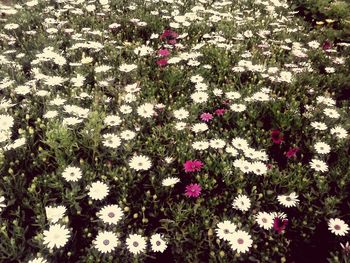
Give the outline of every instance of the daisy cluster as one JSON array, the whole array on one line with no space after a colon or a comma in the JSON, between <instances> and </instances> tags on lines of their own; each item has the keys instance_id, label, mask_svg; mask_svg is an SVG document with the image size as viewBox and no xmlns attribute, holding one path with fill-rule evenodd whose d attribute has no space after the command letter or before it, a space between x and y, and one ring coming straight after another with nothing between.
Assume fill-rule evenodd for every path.
<instances>
[{"instance_id":1,"label":"daisy cluster","mask_svg":"<svg viewBox=\"0 0 350 263\"><path fill-rule=\"evenodd\" d=\"M322 237L323 258L315 261L326 262L327 257L346 258L350 253L348 242L349 224L349 124L348 82L350 45L331 32L344 21L314 28L297 15L287 0L210 1L206 0L180 1L170 0L121 1L109 0L31 0L9 6L0 4L0 194L0 262L147 262L151 259L161 262L298 262L298 256L316 258L309 248Z\"/></svg>"}]
</instances>

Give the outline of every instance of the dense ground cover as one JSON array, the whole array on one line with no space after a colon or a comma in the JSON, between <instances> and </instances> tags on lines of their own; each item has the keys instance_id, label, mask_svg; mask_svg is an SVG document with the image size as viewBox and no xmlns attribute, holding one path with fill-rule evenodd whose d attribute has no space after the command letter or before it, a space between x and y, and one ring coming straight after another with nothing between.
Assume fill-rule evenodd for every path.
<instances>
[{"instance_id":1,"label":"dense ground cover","mask_svg":"<svg viewBox=\"0 0 350 263\"><path fill-rule=\"evenodd\" d=\"M350 254L349 237L350 209L349 135L350 44L324 27L316 29L297 15L290 3L274 0L224 1L193 0L185 1L162 0L134 1L38 1L34 0L9 7L1 6L0 43L1 48L0 61L0 262L328 262L348 262Z\"/></svg>"}]
</instances>

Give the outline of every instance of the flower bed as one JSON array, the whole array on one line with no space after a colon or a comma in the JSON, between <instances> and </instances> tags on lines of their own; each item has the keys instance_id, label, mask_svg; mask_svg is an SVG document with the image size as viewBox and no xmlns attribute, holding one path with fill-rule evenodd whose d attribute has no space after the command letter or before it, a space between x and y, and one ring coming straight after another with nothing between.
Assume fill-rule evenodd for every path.
<instances>
[{"instance_id":1,"label":"flower bed","mask_svg":"<svg viewBox=\"0 0 350 263\"><path fill-rule=\"evenodd\" d=\"M310 25L301 19L287 2L267 0L229 1L175 1L171 0L93 1L41 1L33 0L9 7L1 6L0 53L0 262L290 262L347 262L350 254L349 238L350 208L349 136L350 44L325 34L322 28L311 29Z\"/></svg>"}]
</instances>

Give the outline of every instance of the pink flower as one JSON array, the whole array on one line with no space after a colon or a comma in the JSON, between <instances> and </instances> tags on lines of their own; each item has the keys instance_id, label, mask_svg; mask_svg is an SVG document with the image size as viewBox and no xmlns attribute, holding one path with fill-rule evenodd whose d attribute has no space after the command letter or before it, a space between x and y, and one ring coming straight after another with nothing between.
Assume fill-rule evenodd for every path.
<instances>
[{"instance_id":1,"label":"pink flower","mask_svg":"<svg viewBox=\"0 0 350 263\"><path fill-rule=\"evenodd\" d=\"M190 184L186 186L185 196L186 195L188 197L198 197L201 193L201 186L198 184Z\"/></svg>"},{"instance_id":2,"label":"pink flower","mask_svg":"<svg viewBox=\"0 0 350 263\"><path fill-rule=\"evenodd\" d=\"M200 117L201 120L206 122L210 121L213 117L213 115L209 113L202 113Z\"/></svg>"},{"instance_id":3,"label":"pink flower","mask_svg":"<svg viewBox=\"0 0 350 263\"><path fill-rule=\"evenodd\" d=\"M285 154L287 158L290 158L296 156L296 154L299 150L299 148L297 147L293 148L290 148Z\"/></svg>"},{"instance_id":4,"label":"pink flower","mask_svg":"<svg viewBox=\"0 0 350 263\"><path fill-rule=\"evenodd\" d=\"M167 65L167 60L168 59L165 58L157 60L157 62L156 62L158 66L163 66Z\"/></svg>"},{"instance_id":5,"label":"pink flower","mask_svg":"<svg viewBox=\"0 0 350 263\"><path fill-rule=\"evenodd\" d=\"M191 161L193 160L189 160L185 162L184 165L185 172L193 172L200 171L203 166L203 163L201 161L195 160Z\"/></svg>"},{"instance_id":6,"label":"pink flower","mask_svg":"<svg viewBox=\"0 0 350 263\"><path fill-rule=\"evenodd\" d=\"M271 133L271 137L272 141L276 144L281 144L282 141L283 143L284 139L284 138L279 130L272 130Z\"/></svg>"},{"instance_id":7,"label":"pink flower","mask_svg":"<svg viewBox=\"0 0 350 263\"><path fill-rule=\"evenodd\" d=\"M158 52L159 55L162 56L169 56L170 55L170 51L167 49L160 49Z\"/></svg>"},{"instance_id":8,"label":"pink flower","mask_svg":"<svg viewBox=\"0 0 350 263\"><path fill-rule=\"evenodd\" d=\"M217 109L217 111L216 109L214 113L218 116L222 116L226 111L225 109Z\"/></svg>"}]
</instances>

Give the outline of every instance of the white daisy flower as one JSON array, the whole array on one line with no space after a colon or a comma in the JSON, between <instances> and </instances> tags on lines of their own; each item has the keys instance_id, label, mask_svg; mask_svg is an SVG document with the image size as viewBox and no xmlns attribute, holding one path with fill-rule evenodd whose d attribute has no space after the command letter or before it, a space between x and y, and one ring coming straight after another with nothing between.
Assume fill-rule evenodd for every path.
<instances>
[{"instance_id":1,"label":"white daisy flower","mask_svg":"<svg viewBox=\"0 0 350 263\"><path fill-rule=\"evenodd\" d=\"M110 116L106 116L104 120L104 124L108 126L117 126L121 124L122 120L119 116L115 115L108 115Z\"/></svg>"},{"instance_id":2,"label":"white daisy flower","mask_svg":"<svg viewBox=\"0 0 350 263\"><path fill-rule=\"evenodd\" d=\"M349 225L347 224L342 220L338 218L333 218L329 220L328 224L328 228L333 234L341 236L345 236L349 231Z\"/></svg>"},{"instance_id":3,"label":"white daisy flower","mask_svg":"<svg viewBox=\"0 0 350 263\"><path fill-rule=\"evenodd\" d=\"M332 128L330 131L331 134L335 136L339 139L343 139L347 137L348 134L346 130L343 128L339 126L335 126L337 127Z\"/></svg>"},{"instance_id":4,"label":"white daisy flower","mask_svg":"<svg viewBox=\"0 0 350 263\"><path fill-rule=\"evenodd\" d=\"M112 251L118 246L119 242L117 235L111 231L101 231L103 232L99 232L93 243L96 249L100 251L102 253L108 253Z\"/></svg>"},{"instance_id":5,"label":"white daisy flower","mask_svg":"<svg viewBox=\"0 0 350 263\"><path fill-rule=\"evenodd\" d=\"M131 71L136 69L137 67L137 65L133 64L123 64L119 66L119 70L123 72L127 72L125 73L131 72Z\"/></svg>"},{"instance_id":6,"label":"white daisy flower","mask_svg":"<svg viewBox=\"0 0 350 263\"><path fill-rule=\"evenodd\" d=\"M329 145L323 142L317 142L314 146L315 149L318 154L327 154L329 153L331 148L330 147Z\"/></svg>"},{"instance_id":7,"label":"white daisy flower","mask_svg":"<svg viewBox=\"0 0 350 263\"><path fill-rule=\"evenodd\" d=\"M207 130L208 130L208 125L205 123L196 123L198 124L194 124L191 129L192 131L196 133L203 132Z\"/></svg>"},{"instance_id":8,"label":"white daisy flower","mask_svg":"<svg viewBox=\"0 0 350 263\"><path fill-rule=\"evenodd\" d=\"M243 253L247 252L252 245L253 242L251 237L247 232L240 230L238 230L232 234L229 240L229 243L231 247L233 250L237 250L238 253Z\"/></svg>"},{"instance_id":9,"label":"white daisy flower","mask_svg":"<svg viewBox=\"0 0 350 263\"><path fill-rule=\"evenodd\" d=\"M238 137L233 139L232 140L231 144L237 149L239 150L243 150L243 151L249 148L249 144L248 144L247 140Z\"/></svg>"},{"instance_id":10,"label":"white daisy flower","mask_svg":"<svg viewBox=\"0 0 350 263\"><path fill-rule=\"evenodd\" d=\"M164 186L172 186L179 182L180 182L179 178L175 177L169 177L165 179L163 179L162 184Z\"/></svg>"},{"instance_id":11,"label":"white daisy flower","mask_svg":"<svg viewBox=\"0 0 350 263\"><path fill-rule=\"evenodd\" d=\"M91 199L96 200L102 200L108 195L109 191L109 187L104 183L100 181L98 181L93 183L92 183L89 190L88 195L89 195Z\"/></svg>"},{"instance_id":12,"label":"white daisy flower","mask_svg":"<svg viewBox=\"0 0 350 263\"><path fill-rule=\"evenodd\" d=\"M176 119L181 120L185 119L189 116L189 112L183 108L179 108L181 109L176 110L173 112L174 116Z\"/></svg>"},{"instance_id":13,"label":"white daisy flower","mask_svg":"<svg viewBox=\"0 0 350 263\"><path fill-rule=\"evenodd\" d=\"M196 141L192 143L192 147L196 150L204 150L208 149L209 145L210 144L206 141Z\"/></svg>"},{"instance_id":14,"label":"white daisy flower","mask_svg":"<svg viewBox=\"0 0 350 263\"><path fill-rule=\"evenodd\" d=\"M230 104L230 109L235 112L242 112L246 110L246 106L244 104L240 104L236 103L231 105Z\"/></svg>"},{"instance_id":15,"label":"white daisy flower","mask_svg":"<svg viewBox=\"0 0 350 263\"><path fill-rule=\"evenodd\" d=\"M155 113L154 109L154 105L153 105L150 103L144 103L144 104L140 106L137 108L137 112L140 116L145 118L149 118L153 117Z\"/></svg>"},{"instance_id":16,"label":"white daisy flower","mask_svg":"<svg viewBox=\"0 0 350 263\"><path fill-rule=\"evenodd\" d=\"M67 242L70 236L69 231L65 226L61 226L60 224L53 224L55 225L50 225L49 230L45 230L43 233L44 237L44 242L43 242L48 248L52 249L56 247L57 248L63 247Z\"/></svg>"},{"instance_id":17,"label":"white daisy flower","mask_svg":"<svg viewBox=\"0 0 350 263\"><path fill-rule=\"evenodd\" d=\"M99 213L98 211L98 216L104 223L114 225L112 224L117 224L121 219L123 216L123 212L121 208L117 205L107 205L100 209Z\"/></svg>"},{"instance_id":18,"label":"white daisy flower","mask_svg":"<svg viewBox=\"0 0 350 263\"><path fill-rule=\"evenodd\" d=\"M325 130L327 129L327 125L325 123L321 122L318 122L314 121L316 122L311 122L311 126L317 130L322 130L320 131Z\"/></svg>"},{"instance_id":19,"label":"white daisy flower","mask_svg":"<svg viewBox=\"0 0 350 263\"><path fill-rule=\"evenodd\" d=\"M140 235L136 234L131 234L126 240L126 244L129 251L130 252L134 254L138 254L142 252L146 249L146 239Z\"/></svg>"},{"instance_id":20,"label":"white daisy flower","mask_svg":"<svg viewBox=\"0 0 350 263\"><path fill-rule=\"evenodd\" d=\"M0 131L5 131L11 129L14 124L14 118L12 116L8 115L0 114Z\"/></svg>"},{"instance_id":21,"label":"white daisy flower","mask_svg":"<svg viewBox=\"0 0 350 263\"><path fill-rule=\"evenodd\" d=\"M260 212L254 217L257 219L255 219L258 225L263 228L267 230L271 229L273 227L274 219L273 215L269 214L271 213L264 212Z\"/></svg>"},{"instance_id":22,"label":"white daisy flower","mask_svg":"<svg viewBox=\"0 0 350 263\"><path fill-rule=\"evenodd\" d=\"M220 149L224 147L226 143L224 140L218 139L211 139L209 143L211 145L209 146L215 149Z\"/></svg>"},{"instance_id":23,"label":"white daisy flower","mask_svg":"<svg viewBox=\"0 0 350 263\"><path fill-rule=\"evenodd\" d=\"M236 157L238 155L238 151L233 147L231 146L226 146L225 151L225 152L229 154L233 157Z\"/></svg>"},{"instance_id":24,"label":"white daisy flower","mask_svg":"<svg viewBox=\"0 0 350 263\"><path fill-rule=\"evenodd\" d=\"M236 209L243 211L243 212L248 211L248 210L251 206L251 202L249 198L245 195L239 194L234 200L232 204L232 206L235 210Z\"/></svg>"},{"instance_id":25,"label":"white daisy flower","mask_svg":"<svg viewBox=\"0 0 350 263\"><path fill-rule=\"evenodd\" d=\"M323 110L324 114L330 118L337 119L341 116L340 115L335 109L327 108Z\"/></svg>"},{"instance_id":26,"label":"white daisy flower","mask_svg":"<svg viewBox=\"0 0 350 263\"><path fill-rule=\"evenodd\" d=\"M0 211L1 213L2 209L6 207L5 200L6 199L2 196L0 196Z\"/></svg>"},{"instance_id":27,"label":"white daisy flower","mask_svg":"<svg viewBox=\"0 0 350 263\"><path fill-rule=\"evenodd\" d=\"M150 239L151 247L152 251L155 252L159 252L163 253L166 249L167 247L167 243L164 239L163 235L159 234L153 234Z\"/></svg>"},{"instance_id":28,"label":"white daisy flower","mask_svg":"<svg viewBox=\"0 0 350 263\"><path fill-rule=\"evenodd\" d=\"M191 95L191 99L196 103L203 103L207 101L209 97L207 93L202 91L198 91L196 92Z\"/></svg>"},{"instance_id":29,"label":"white daisy flower","mask_svg":"<svg viewBox=\"0 0 350 263\"><path fill-rule=\"evenodd\" d=\"M236 231L237 227L233 222L226 220L225 221L218 223L217 228L216 227L215 231L219 238L224 240L228 241L231 235Z\"/></svg>"},{"instance_id":30,"label":"white daisy flower","mask_svg":"<svg viewBox=\"0 0 350 263\"><path fill-rule=\"evenodd\" d=\"M296 206L299 202L298 195L294 192L293 192L288 195L279 195L277 198L279 203L284 206L287 207L292 207Z\"/></svg>"},{"instance_id":31,"label":"white daisy flower","mask_svg":"<svg viewBox=\"0 0 350 263\"><path fill-rule=\"evenodd\" d=\"M134 139L136 137L136 133L130 130L124 130L124 131L120 133L120 137L124 140L128 141Z\"/></svg>"},{"instance_id":32,"label":"white daisy flower","mask_svg":"<svg viewBox=\"0 0 350 263\"><path fill-rule=\"evenodd\" d=\"M152 164L150 160L147 156L141 155L135 155L137 156L133 156L129 162L129 167L137 171L144 170L149 170Z\"/></svg>"},{"instance_id":33,"label":"white daisy flower","mask_svg":"<svg viewBox=\"0 0 350 263\"><path fill-rule=\"evenodd\" d=\"M58 222L63 217L66 212L66 207L65 207L61 205L60 206L52 207L54 206L49 206L45 207L45 210L47 219L49 222L54 224Z\"/></svg>"},{"instance_id":34,"label":"white daisy flower","mask_svg":"<svg viewBox=\"0 0 350 263\"><path fill-rule=\"evenodd\" d=\"M258 161L251 163L251 170L254 174L258 175L262 175L267 173L267 166L262 162Z\"/></svg>"},{"instance_id":35,"label":"white daisy flower","mask_svg":"<svg viewBox=\"0 0 350 263\"><path fill-rule=\"evenodd\" d=\"M63 171L62 175L65 180L69 182L70 181L75 182L79 180L82 176L82 172L80 168L71 166L69 166Z\"/></svg>"},{"instance_id":36,"label":"white daisy flower","mask_svg":"<svg viewBox=\"0 0 350 263\"><path fill-rule=\"evenodd\" d=\"M41 257L37 257L33 259L28 261L28 263L47 263L49 262L45 259Z\"/></svg>"},{"instance_id":37,"label":"white daisy flower","mask_svg":"<svg viewBox=\"0 0 350 263\"><path fill-rule=\"evenodd\" d=\"M115 134L108 133L101 136L103 137L103 141L102 143L104 146L116 149L117 148L121 145L121 140L119 136Z\"/></svg>"},{"instance_id":38,"label":"white daisy flower","mask_svg":"<svg viewBox=\"0 0 350 263\"><path fill-rule=\"evenodd\" d=\"M327 172L328 170L328 165L323 161L316 159L312 159L310 163L311 168L315 170L316 171Z\"/></svg>"}]
</instances>

